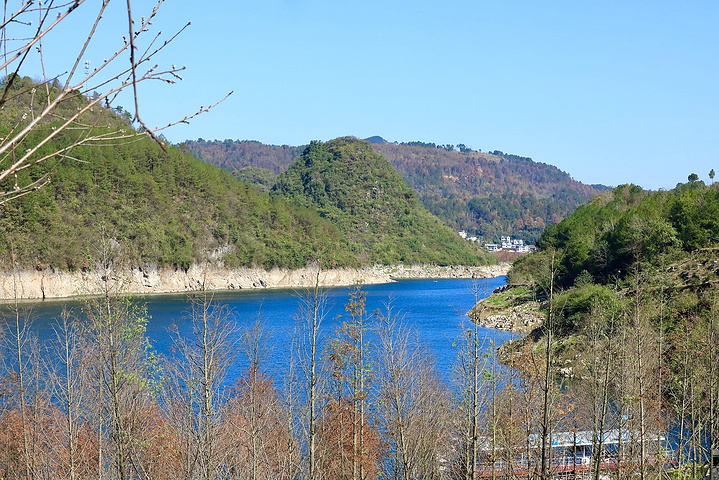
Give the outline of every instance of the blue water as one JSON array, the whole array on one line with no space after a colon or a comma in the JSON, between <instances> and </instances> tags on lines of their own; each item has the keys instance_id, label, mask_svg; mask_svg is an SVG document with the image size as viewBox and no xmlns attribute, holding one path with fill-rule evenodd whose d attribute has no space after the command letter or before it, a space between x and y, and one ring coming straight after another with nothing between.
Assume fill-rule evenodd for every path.
<instances>
[{"instance_id":1,"label":"blue water","mask_svg":"<svg viewBox=\"0 0 719 480\"><path fill-rule=\"evenodd\" d=\"M367 295L366 311L372 313L379 309L385 312L387 303L391 302L393 313L402 316L407 325L411 327L435 358L439 372L449 381L457 355L453 342L460 337L463 325L468 326L467 311L475 304L474 281L467 279L437 280L404 280L386 284L362 286ZM237 325L239 333L253 325L260 317L263 327L269 331L270 350L265 369L277 381L284 373L291 347L291 338L298 325L297 321L300 290L270 289L225 292L215 293L214 300L229 307L232 319ZM169 331L175 325L181 334L190 332L190 321L188 317L189 304L187 295L159 295L136 299L146 305L150 318L147 325L147 334L153 347L159 354L169 355L174 337ZM327 314L321 326L322 337L325 342L334 334L346 315L345 307L350 289L346 287L327 289ZM33 329L42 341L52 337L52 326L64 304L79 312L79 302L52 302L37 303L33 307ZM232 383L249 364L238 347L238 354L228 373L227 383ZM478 282L481 298L488 296L494 288L505 284L504 276ZM507 332L486 331L487 335L494 338L499 345L510 337ZM370 330L373 322L371 317L368 322Z\"/></svg>"}]
</instances>

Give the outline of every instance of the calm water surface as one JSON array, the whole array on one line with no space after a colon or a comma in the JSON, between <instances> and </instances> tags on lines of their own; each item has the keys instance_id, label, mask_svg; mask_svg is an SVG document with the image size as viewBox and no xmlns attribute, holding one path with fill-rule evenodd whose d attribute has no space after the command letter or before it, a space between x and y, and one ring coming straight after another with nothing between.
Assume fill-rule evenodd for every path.
<instances>
[{"instance_id":1,"label":"calm water surface","mask_svg":"<svg viewBox=\"0 0 719 480\"><path fill-rule=\"evenodd\" d=\"M405 322L414 329L421 340L435 357L440 371L448 381L458 352L452 343L461 335L462 325L468 325L466 313L475 303L474 281L466 279L445 280L404 280L386 284L362 286L367 295L367 312L372 313L379 309L385 312L387 303L391 302L393 313L403 316ZM254 324L258 316L270 334L271 351L267 361L267 370L276 380L282 375L289 356L291 337L296 330L299 298L303 291L272 289L215 293L215 300L227 305L240 330ZM160 295L138 299L146 304L150 319L147 326L147 334L158 353L168 356L172 343L171 327L175 324L181 333L190 332L187 295ZM349 287L327 289L328 312L321 326L322 335L325 340L334 334L346 315L345 306L348 300ZM42 340L52 338L52 326L62 307L62 302L45 302L36 304L33 309L35 319L33 328ZM505 276L481 281L477 285L482 298L490 294L492 290L505 283ZM232 383L247 366L247 360L240 353L228 374L228 382ZM510 337L506 332L486 331L499 345ZM64 304L79 310L77 301Z\"/></svg>"}]
</instances>

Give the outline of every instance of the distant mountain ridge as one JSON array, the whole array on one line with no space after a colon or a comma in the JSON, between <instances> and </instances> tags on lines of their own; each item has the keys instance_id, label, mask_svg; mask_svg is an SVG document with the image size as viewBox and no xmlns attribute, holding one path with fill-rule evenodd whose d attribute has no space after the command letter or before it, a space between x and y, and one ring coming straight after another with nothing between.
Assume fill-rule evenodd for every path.
<instances>
[{"instance_id":1,"label":"distant mountain ridge","mask_svg":"<svg viewBox=\"0 0 719 480\"><path fill-rule=\"evenodd\" d=\"M420 142L392 143L379 136L367 138L375 151L386 158L394 168L417 194L424 206L454 230L464 230L487 241L494 241L507 234L522 238L529 242L536 241L546 225L557 223L590 198L600 193L602 189L575 181L570 175L551 165L535 162L530 158L495 151L488 153L473 150L462 145L454 146ZM229 170L238 178L256 185L262 189L268 187L275 175L287 169L306 147L273 146L254 141L205 141L186 141L182 146L197 158Z\"/></svg>"}]
</instances>

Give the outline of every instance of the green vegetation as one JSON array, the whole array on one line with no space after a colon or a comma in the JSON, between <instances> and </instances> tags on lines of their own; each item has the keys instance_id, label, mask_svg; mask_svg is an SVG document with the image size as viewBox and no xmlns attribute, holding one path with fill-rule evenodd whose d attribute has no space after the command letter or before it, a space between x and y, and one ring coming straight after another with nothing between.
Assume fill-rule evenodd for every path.
<instances>
[{"instance_id":1,"label":"green vegetation","mask_svg":"<svg viewBox=\"0 0 719 480\"><path fill-rule=\"evenodd\" d=\"M573 180L569 175L550 165L535 162L528 158L497 151L486 153L470 149L463 145L453 146L422 142L390 143L379 137L371 137L372 148L387 160L415 192L424 206L454 230L462 229L487 241L497 242L500 236L509 234L531 243L536 241L546 225L557 223L592 196L601 192L601 186L592 187ZM183 144L196 158L226 168L242 179L262 188L267 185L267 176L257 180L242 173L241 169L249 166L263 168L277 174L287 169L301 154L305 147L271 146L254 141L206 141L199 139Z\"/></svg>"},{"instance_id":2,"label":"green vegetation","mask_svg":"<svg viewBox=\"0 0 719 480\"><path fill-rule=\"evenodd\" d=\"M487 241L498 241L501 235L512 235L531 243L536 241L546 225L559 222L590 197L599 193L596 189L573 180L568 174L552 166L534 161L528 158L496 151L489 153L477 152L460 146L460 152L450 145L445 146L415 142L401 145L389 144L376 145L375 150L385 156L410 186L414 189L425 206L453 229L462 229Z\"/></svg>"},{"instance_id":3,"label":"green vegetation","mask_svg":"<svg viewBox=\"0 0 719 480\"><path fill-rule=\"evenodd\" d=\"M534 293L527 285L520 285L513 288L503 288L500 292L494 293L481 302L484 305L488 305L494 308L500 309L507 308L526 302L534 300Z\"/></svg>"},{"instance_id":4,"label":"green vegetation","mask_svg":"<svg viewBox=\"0 0 719 480\"><path fill-rule=\"evenodd\" d=\"M547 227L538 244L546 256L552 251L556 251L558 285L565 288L572 286L580 277L601 284L612 284L625 279L633 272L664 268L698 249L713 246L719 234L719 190L716 186L706 186L701 181L679 185L671 191L647 192L634 185L624 185L593 199L559 224ZM521 261L513 275L520 275L527 269ZM536 263L539 259L526 260Z\"/></svg>"},{"instance_id":5,"label":"green vegetation","mask_svg":"<svg viewBox=\"0 0 719 480\"><path fill-rule=\"evenodd\" d=\"M268 169L258 167L246 166L248 167L243 167L233 173L235 177L242 182L256 186L261 192L268 192L274 184L276 180L276 175Z\"/></svg>"},{"instance_id":6,"label":"green vegetation","mask_svg":"<svg viewBox=\"0 0 719 480\"><path fill-rule=\"evenodd\" d=\"M293 147L285 145L281 146L266 145L256 141L247 140L243 141L227 139L221 141L217 140L207 141L201 138L196 141L188 140L181 145L196 158L205 162L221 167L234 173L247 166L267 169L276 175L287 169L304 151L304 146Z\"/></svg>"},{"instance_id":7,"label":"green vegetation","mask_svg":"<svg viewBox=\"0 0 719 480\"><path fill-rule=\"evenodd\" d=\"M606 286L598 285L590 283L567 290L556 295L552 304L553 312L557 321L555 327L555 333L564 336L569 336L586 326L585 322L594 307L598 304L607 303L611 302L614 297L614 291Z\"/></svg>"},{"instance_id":8,"label":"green vegetation","mask_svg":"<svg viewBox=\"0 0 719 480\"><path fill-rule=\"evenodd\" d=\"M362 142L346 139L309 146L301 163L282 176L284 189L276 188L271 196L265 192L274 182L275 172L261 167L241 167L235 175L258 184L260 189L237 180L227 171L191 158L187 146L162 149L148 137L138 137L126 142L109 142L108 146L78 145L61 158L55 158L19 173L23 185L49 174L50 185L2 206L0 221L0 253L8 264L11 255L25 268L86 269L91 265L104 235L123 246L125 262L135 265L153 264L185 269L197 262L218 261L229 267L250 266L299 268L319 258L325 266L356 266L366 262L389 263L399 262L472 265L489 261L422 208L413 193L387 163ZM0 133L7 135L29 109L32 98L30 78L16 82L17 92L0 116ZM122 108L111 110L97 107L88 112L84 121L112 130L120 128L132 129ZM75 140L73 130L67 130L43 147L53 152ZM303 185L292 174L306 169L309 159L316 159L311 175L320 175ZM79 94L74 102L66 102L62 108L71 109L87 104L87 99ZM0 186L4 190L12 190L14 178ZM20 147L28 148L31 137Z\"/></svg>"},{"instance_id":9,"label":"green vegetation","mask_svg":"<svg viewBox=\"0 0 719 480\"><path fill-rule=\"evenodd\" d=\"M553 276L555 296L553 303L557 335L568 335L581 331L594 310L600 305L631 303L639 288L652 292L654 300L674 308L680 315L665 323L666 328L686 320L679 317L699 305L705 290L712 288L719 282L719 266L714 246L719 235L719 185L708 186L699 181L679 185L671 191L648 192L635 185L624 185L602 194L576 210L573 215L559 223L546 228L539 241L540 250L536 254L519 259L508 274L508 283L534 285L538 297L547 299L549 278ZM688 302L691 307L680 306Z\"/></svg>"},{"instance_id":10,"label":"green vegetation","mask_svg":"<svg viewBox=\"0 0 719 480\"><path fill-rule=\"evenodd\" d=\"M689 478L701 478L701 464L708 458L707 439L689 431L709 431L713 449L719 447L719 426L716 422L719 393L717 367L719 363L719 250L719 184L706 185L691 174L686 184L679 184L671 191L648 192L635 185L624 185L603 194L577 209L572 216L546 229L540 239L538 252L517 261L508 277L510 283L532 288L536 297L542 300L548 315L542 327L505 349L505 358L517 365L524 359L542 357L553 364L545 370L558 384L568 380L574 389L587 389L598 405L609 400L626 416L639 409L641 415L633 422L643 428L651 422L660 429L679 431L677 451L692 452L693 457L679 458L689 463L681 467Z\"/></svg>"},{"instance_id":11,"label":"green vegetation","mask_svg":"<svg viewBox=\"0 0 719 480\"><path fill-rule=\"evenodd\" d=\"M334 251L337 264L346 265L358 262L340 247L336 228L312 212L260 194L255 188L237 181L226 171L197 161L175 148L164 152L151 140L143 139L133 143L100 148L77 147L72 155L82 162L66 161L52 166L53 181L49 186L4 207L0 221L0 235L5 254L12 241L18 261L27 266L47 266L71 270L88 267L103 229L124 246L127 261L135 264L152 263L186 269L194 262L218 258L228 266L301 267L319 251Z\"/></svg>"},{"instance_id":12,"label":"green vegetation","mask_svg":"<svg viewBox=\"0 0 719 480\"><path fill-rule=\"evenodd\" d=\"M259 193L256 188L238 181L226 171L200 162L174 146L164 151L148 137L138 137L126 142L114 141L105 146L81 145L60 156L19 173L20 184L27 184L48 174L52 180L50 184L35 192L3 205L0 215L0 252L8 266L11 253L21 266L72 270L88 268L96 254L101 236L106 235L123 246L126 261L137 266L149 263L186 269L194 262L218 260L229 266L302 267L321 252L329 252L335 265L357 265L360 261L348 252L336 228L314 212ZM31 102L42 102L49 91L50 98L58 92L56 87L34 89L29 78L15 82L16 94L7 102L0 118L0 134L7 135L10 130L28 121ZM93 134L125 128L132 130L122 109L111 110L95 107L80 120L97 125ZM74 130L68 129L42 148L54 153L76 139ZM79 94L73 101L65 101L58 110L59 116L86 105L88 100ZM29 137L16 148L29 149L33 139ZM0 186L2 190L13 190L12 178ZM51 121L45 128L53 128Z\"/></svg>"},{"instance_id":13,"label":"green vegetation","mask_svg":"<svg viewBox=\"0 0 719 480\"><path fill-rule=\"evenodd\" d=\"M371 143L346 136L326 143L311 142L297 162L279 176L273 190L274 197L280 196L306 208L316 209L321 216L331 221L346 237L350 251L359 256L365 255L368 262L381 264L410 263L424 263L442 265L458 264L471 265L490 262L489 256L461 238L424 209L414 193L385 159L373 151Z\"/></svg>"}]
</instances>

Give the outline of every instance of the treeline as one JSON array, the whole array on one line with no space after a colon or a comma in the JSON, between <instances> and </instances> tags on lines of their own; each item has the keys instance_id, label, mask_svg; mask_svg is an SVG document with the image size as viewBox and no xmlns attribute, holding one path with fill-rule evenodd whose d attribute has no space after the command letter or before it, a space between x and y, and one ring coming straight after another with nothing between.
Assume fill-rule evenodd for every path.
<instances>
[{"instance_id":1,"label":"treeline","mask_svg":"<svg viewBox=\"0 0 719 480\"><path fill-rule=\"evenodd\" d=\"M62 150L65 146L75 144L81 134L75 128L66 130L38 148L37 156L63 151L28 170L22 170L2 183L0 189L11 192L17 183L28 185L47 176L51 181L41 189L0 206L0 253L6 270L18 265L24 268L83 270L90 267L92 246L100 244L102 231L125 246L124 258L133 265L153 264L186 270L195 262L219 261L230 267L251 266L296 268L304 266L320 252L334 252L334 261L339 265L357 265L361 262L343 247L336 228L313 212L261 194L254 187L237 181L227 171L199 162L181 149L170 147L165 151L148 137L123 136L122 132L136 133L121 106L111 110L97 105L82 114L78 121L93 126L93 135L102 138L103 133L113 133L107 141L76 145L70 152ZM33 112L58 93L58 86L38 86L29 78L16 79L0 116L0 133L4 135L31 121ZM90 100L78 92L57 106L58 116L69 116L88 105ZM19 151L34 147L37 139L31 135L14 147ZM57 127L51 118L37 127L37 136Z\"/></svg>"},{"instance_id":2,"label":"treeline","mask_svg":"<svg viewBox=\"0 0 719 480\"><path fill-rule=\"evenodd\" d=\"M261 142L247 140L243 141L226 139L222 141L216 140L205 140L200 138L196 141L188 140L182 144L194 157L204 162L218 166L234 173L246 167L255 167L270 170L275 176L283 171L296 160L306 146L289 146L285 145L279 146L262 144Z\"/></svg>"},{"instance_id":3,"label":"treeline","mask_svg":"<svg viewBox=\"0 0 719 480\"><path fill-rule=\"evenodd\" d=\"M349 290L344 320L334 333L323 327L326 303L322 290L310 289L298 299L298 324L287 359L283 382L266 374L267 337L261 321L238 331L229 311L205 292L197 291L189 310L190 333L182 336L175 332L171 357L163 359L153 352L144 333L147 316L142 306L121 294L121 280L112 270L112 257L105 257L94 271L81 312L64 312L57 320L54 340L38 344L21 306L13 308L4 333L4 355L0 401L0 474L4 478L35 479L45 478L260 479L342 479L399 478L472 479L481 475L512 476L522 470L547 478L576 457L538 446L562 432L593 432L595 452L602 452L602 433L617 428L631 432L619 450L605 455L614 459L621 479L633 476L639 464L646 476L662 472L666 453L656 436L667 431L661 422L656 377L656 363L646 362L648 353L628 323L614 347L612 364L602 355L586 365L590 376L568 386L555 382L553 361L536 351L517 361L518 369L505 369L498 363L493 333L485 333L473 322L456 341L457 358L450 385L437 370L434 360L391 306L374 313L365 310L365 294L359 285ZM232 384L227 386L227 372L241 354L249 368ZM634 378L645 380L644 391ZM611 394L597 388L606 385Z\"/></svg>"},{"instance_id":4,"label":"treeline","mask_svg":"<svg viewBox=\"0 0 719 480\"><path fill-rule=\"evenodd\" d=\"M362 202L376 218L390 214L402 219L402 231L384 229L393 222L372 221L372 235L367 232L358 243L349 224L317 211L318 205L293 199L291 203L280 194L268 195L276 174L260 167L243 167L236 173L242 180L260 185L261 189L236 179L228 171L196 160L187 151L189 146L161 148L148 137L142 136L124 140L75 145L71 150L18 173L20 184L29 184L47 176L51 181L41 189L0 206L0 256L9 270L17 262L24 268L83 270L90 268L92 246L100 243L99 232L104 232L126 247L123 258L133 266L153 265L186 270L194 263L213 262L229 267L300 268L318 259L327 267L357 266L370 263L478 264L490 261L445 228L426 228L437 222L412 199L412 208L385 212L375 198L357 201L346 194L343 203ZM27 122L30 102L44 101L44 96L56 87L34 90L31 79L21 79L14 84L18 91L0 115L0 134ZM132 128L122 107L111 110L97 106L85 113L82 121L95 125L94 135ZM68 128L39 149L38 156L75 143L77 132ZM88 99L80 94L62 104L60 113L88 103ZM255 160L259 142L229 142L217 142L235 147L251 143ZM13 192L15 178L5 179L0 189ZM413 195L397 175L391 180L398 183L403 195ZM294 159L297 148L276 147ZM345 215L366 215L365 209L355 209ZM366 226L357 220L351 225L360 229ZM351 188L348 194L366 194ZM344 181L336 176L331 181Z\"/></svg>"},{"instance_id":5,"label":"treeline","mask_svg":"<svg viewBox=\"0 0 719 480\"><path fill-rule=\"evenodd\" d=\"M302 267L320 251L334 251L337 265L356 265L360 263L343 248L336 228L313 212L261 194L253 187L237 181L227 171L199 162L174 147L164 152L148 138L130 143L103 147L78 147L73 150L73 159L40 166L35 174L52 173L52 182L42 189L3 206L0 221L0 252L9 264L11 257L25 267L52 268L73 271L90 267L92 245L99 244L101 230L126 246L125 260L134 265L152 264L185 269L195 262L222 261L226 266Z\"/></svg>"},{"instance_id":6,"label":"treeline","mask_svg":"<svg viewBox=\"0 0 719 480\"><path fill-rule=\"evenodd\" d=\"M708 186L701 182L679 184L674 190L650 192L633 185L625 185L604 193L582 206L570 217L555 225L547 227L542 236L539 245L544 250L554 249L558 251L557 260L557 282L564 287L570 287L580 276L601 284L609 284L632 273L632 268L649 269L661 269L699 249L718 246L715 238L719 237L719 189L717 184Z\"/></svg>"},{"instance_id":7,"label":"treeline","mask_svg":"<svg viewBox=\"0 0 719 480\"><path fill-rule=\"evenodd\" d=\"M472 151L458 151L418 146L385 144L375 146L376 150L384 155L417 193L425 206L447 224L456 229L462 229L488 242L498 242L500 235L512 235L532 243L537 240L544 226L560 221L598 191L571 179L568 174L552 166L532 161L531 159L496 151L490 154Z\"/></svg>"}]
</instances>

